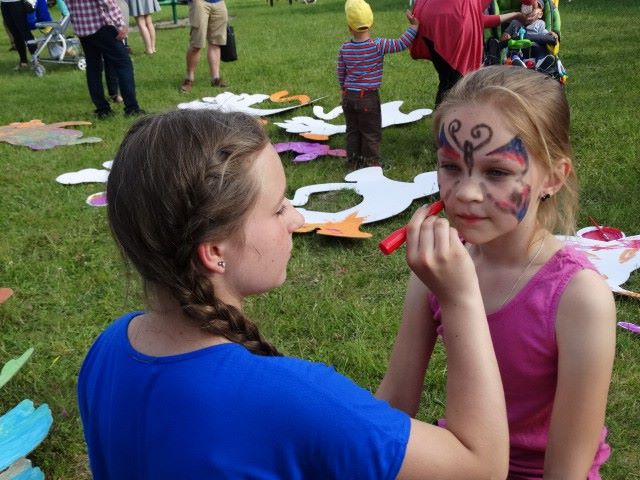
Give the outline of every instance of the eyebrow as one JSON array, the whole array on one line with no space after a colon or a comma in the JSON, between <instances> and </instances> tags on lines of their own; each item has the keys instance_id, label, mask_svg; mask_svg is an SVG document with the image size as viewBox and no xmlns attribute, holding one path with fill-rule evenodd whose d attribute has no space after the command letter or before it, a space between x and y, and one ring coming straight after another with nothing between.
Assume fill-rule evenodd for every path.
<instances>
[{"instance_id":1,"label":"eyebrow","mask_svg":"<svg viewBox=\"0 0 640 480\"><path fill-rule=\"evenodd\" d=\"M504 145L493 150L484 156L497 156L509 160L517 162L521 166L525 166L528 162L528 155L523 141L517 136Z\"/></svg>"},{"instance_id":2,"label":"eyebrow","mask_svg":"<svg viewBox=\"0 0 640 480\"><path fill-rule=\"evenodd\" d=\"M437 152L444 157L450 159L455 160L459 160L461 157L460 153L456 150L450 145L449 144L445 144L443 145L437 149Z\"/></svg>"}]
</instances>

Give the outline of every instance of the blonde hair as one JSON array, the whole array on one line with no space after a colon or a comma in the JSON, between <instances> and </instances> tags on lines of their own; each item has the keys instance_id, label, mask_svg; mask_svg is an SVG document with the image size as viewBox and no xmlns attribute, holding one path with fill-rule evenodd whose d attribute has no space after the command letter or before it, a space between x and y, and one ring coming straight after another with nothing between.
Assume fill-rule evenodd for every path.
<instances>
[{"instance_id":1,"label":"blonde hair","mask_svg":"<svg viewBox=\"0 0 640 480\"><path fill-rule=\"evenodd\" d=\"M480 69L465 76L449 91L435 112L433 126L435 138L438 138L442 120L451 109L464 106L486 104L500 111L506 123L511 126L524 143L529 154L535 158L546 172L551 172L559 160L566 159L570 166L570 171L561 188L549 199L539 204L537 216L540 225L552 232L573 233L578 202L578 184L572 161L572 150L569 136L570 114L568 103L562 86L555 80L547 75L520 67L506 66L493 66Z\"/></svg>"},{"instance_id":2,"label":"blonde hair","mask_svg":"<svg viewBox=\"0 0 640 480\"><path fill-rule=\"evenodd\" d=\"M263 338L255 325L238 309L219 300L197 254L197 248L202 242L228 238L242 243L242 229L249 211L256 201L259 189L258 180L250 170L255 159L269 141L263 126L247 114L206 111L180 110L144 117L132 125L117 152L107 184L108 218L113 235L123 254L134 266L144 280L146 294L162 289L171 293L186 314L205 330L243 345L252 352L265 355L279 355L277 349Z\"/></svg>"}]
</instances>

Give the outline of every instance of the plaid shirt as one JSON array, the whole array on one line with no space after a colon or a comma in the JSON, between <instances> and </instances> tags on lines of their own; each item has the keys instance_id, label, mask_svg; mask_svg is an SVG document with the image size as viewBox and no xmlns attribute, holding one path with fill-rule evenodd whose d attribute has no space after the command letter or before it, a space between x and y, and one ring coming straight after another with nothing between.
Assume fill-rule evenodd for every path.
<instances>
[{"instance_id":1,"label":"plaid shirt","mask_svg":"<svg viewBox=\"0 0 640 480\"><path fill-rule=\"evenodd\" d=\"M70 12L71 18L75 33L80 37L90 36L106 25L112 25L118 30L125 26L124 18L116 0L65 0Z\"/></svg>"}]
</instances>

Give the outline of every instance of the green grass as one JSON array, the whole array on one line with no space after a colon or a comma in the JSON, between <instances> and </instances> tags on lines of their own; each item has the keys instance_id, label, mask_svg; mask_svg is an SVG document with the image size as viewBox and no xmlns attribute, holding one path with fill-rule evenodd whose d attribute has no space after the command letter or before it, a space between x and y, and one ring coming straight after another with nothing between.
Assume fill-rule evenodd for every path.
<instances>
[{"instance_id":1,"label":"green grass","mask_svg":"<svg viewBox=\"0 0 640 480\"><path fill-rule=\"evenodd\" d=\"M51 479L89 478L75 395L76 378L83 356L95 336L119 313L143 306L136 278L128 280L107 229L104 210L85 206L85 196L103 189L99 183L65 187L53 182L58 174L101 165L112 158L131 120L119 116L79 128L87 136L103 137L103 143L60 148L38 152L0 142L0 286L11 286L17 293L0 308L0 364L34 345L35 353L24 369L1 390L0 413L26 398L49 403L55 420L49 436L31 456ZM364 228L374 235L370 240L334 239L312 234L297 235L287 284L274 292L252 299L247 307L268 337L286 353L329 363L367 388L374 389L382 377L400 317L407 269L401 253L384 259L377 250L377 241L407 221L418 202L406 213ZM640 234L640 218L637 199L640 176L638 113L640 109L639 60L631 40L637 37L637 0L562 0L563 27L562 58L570 73L567 91L573 114L572 136L581 186L580 226L589 225L588 216L632 234ZM292 94L329 95L318 103L329 110L340 102L334 71L337 48L347 38L342 0L320 0L313 6L277 0L273 9L260 0L238 0L228 4L238 43L239 62L223 65L223 75L235 93L271 93L285 88ZM26 72L12 72L18 55L8 51L7 38L0 34L0 124L39 118L48 123L69 120L93 120L84 74L69 66L51 65L43 79ZM604 479L640 479L640 337L619 329L616 360L607 416L613 455L602 471ZM158 30L158 54L145 57L139 34L130 33L140 106L152 112L164 111L186 101L217 93L209 85L204 57L199 67L193 93L185 97L176 90L183 77L187 28ZM417 123L385 129L382 151L388 177L408 181L421 172L434 168L430 118ZM387 57L382 94L384 100L404 99L406 110L432 105L437 83L431 63L411 61L406 53ZM346 172L341 161L327 156L303 165L291 164L292 154L283 154L290 194L303 185L341 180ZM427 380L420 418L431 419L443 412L445 367L442 351L438 350ZM375 34L396 37L405 28L404 5L390 0L371 0L376 17ZM639 300L617 297L618 320L638 323ZM355 196L340 194L316 201L334 211L352 204ZM273 142L297 139L272 125L268 126ZM329 141L333 148L344 148L344 136L337 135ZM169 21L172 13L167 6L153 20ZM627 285L640 291L638 275ZM179 6L179 15L186 18L186 6ZM308 108L294 113L308 115Z\"/></svg>"}]
</instances>

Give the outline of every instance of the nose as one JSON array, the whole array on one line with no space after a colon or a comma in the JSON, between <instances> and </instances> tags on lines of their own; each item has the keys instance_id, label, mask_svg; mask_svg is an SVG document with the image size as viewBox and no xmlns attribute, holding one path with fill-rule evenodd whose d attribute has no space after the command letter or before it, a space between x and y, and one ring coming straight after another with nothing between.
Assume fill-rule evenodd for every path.
<instances>
[{"instance_id":1,"label":"nose","mask_svg":"<svg viewBox=\"0 0 640 480\"><path fill-rule=\"evenodd\" d=\"M456 190L456 198L461 201L470 202L481 202L484 198L484 191L483 187L479 181L472 177L466 177L461 179L457 189Z\"/></svg>"},{"instance_id":2,"label":"nose","mask_svg":"<svg viewBox=\"0 0 640 480\"><path fill-rule=\"evenodd\" d=\"M292 212L292 217L289 223L290 227L290 231L292 232L303 226L305 222L304 217L289 201L289 205Z\"/></svg>"}]
</instances>

